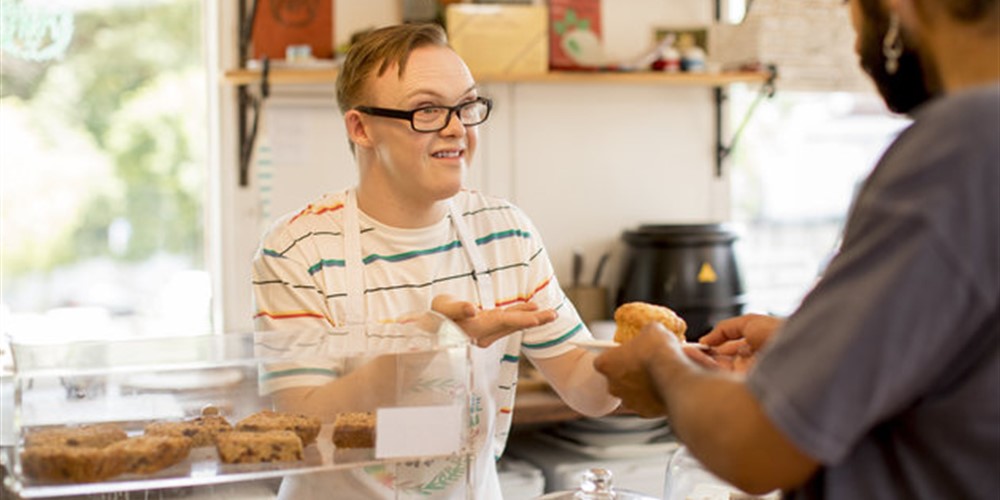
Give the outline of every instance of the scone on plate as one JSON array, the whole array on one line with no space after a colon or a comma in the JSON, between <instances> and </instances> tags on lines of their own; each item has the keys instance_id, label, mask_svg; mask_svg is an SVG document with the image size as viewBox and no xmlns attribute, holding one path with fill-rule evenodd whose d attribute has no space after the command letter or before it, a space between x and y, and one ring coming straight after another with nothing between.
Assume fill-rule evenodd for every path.
<instances>
[{"instance_id":1,"label":"scone on plate","mask_svg":"<svg viewBox=\"0 0 1000 500\"><path fill-rule=\"evenodd\" d=\"M686 322L670 309L664 306L642 302L632 302L623 304L616 309L614 316L616 324L616 331L613 339L619 343L624 343L637 336L643 327L647 324L655 321L660 323L677 336L681 342L685 342L685 334L687 327Z\"/></svg>"},{"instance_id":2,"label":"scone on plate","mask_svg":"<svg viewBox=\"0 0 1000 500\"><path fill-rule=\"evenodd\" d=\"M264 410L249 416L238 422L236 426L236 431L257 432L262 432L278 430L287 430L295 432L299 437L304 447L314 442L320 430L321 422L318 418L304 415L276 412L268 410Z\"/></svg>"}]
</instances>

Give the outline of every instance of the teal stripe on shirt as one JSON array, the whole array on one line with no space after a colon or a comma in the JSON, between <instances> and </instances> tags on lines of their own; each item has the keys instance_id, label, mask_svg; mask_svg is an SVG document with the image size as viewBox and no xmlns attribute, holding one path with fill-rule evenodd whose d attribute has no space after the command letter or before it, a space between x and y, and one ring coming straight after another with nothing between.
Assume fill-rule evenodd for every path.
<instances>
[{"instance_id":1,"label":"teal stripe on shirt","mask_svg":"<svg viewBox=\"0 0 1000 500\"><path fill-rule=\"evenodd\" d=\"M531 236L529 232L518 229L510 229L512 230L503 231L490 234L476 239L477 245L483 245L494 240L498 240L513 237L519 237L530 238Z\"/></svg>"},{"instance_id":2,"label":"teal stripe on shirt","mask_svg":"<svg viewBox=\"0 0 1000 500\"><path fill-rule=\"evenodd\" d=\"M317 273L325 267L345 267L345 260L341 259L325 259L314 265L308 268L308 273L311 275Z\"/></svg>"},{"instance_id":3,"label":"teal stripe on shirt","mask_svg":"<svg viewBox=\"0 0 1000 500\"><path fill-rule=\"evenodd\" d=\"M260 380L268 380L276 378L303 375L319 375L331 377L340 377L340 372L336 370L320 368L293 368L295 369L280 370L264 373L260 375Z\"/></svg>"},{"instance_id":4,"label":"teal stripe on shirt","mask_svg":"<svg viewBox=\"0 0 1000 500\"><path fill-rule=\"evenodd\" d=\"M576 325L575 327L565 334L555 339L535 344L531 344L523 343L522 346L528 349L541 349L553 346L562 343L573 336L584 327L582 322Z\"/></svg>"},{"instance_id":5,"label":"teal stripe on shirt","mask_svg":"<svg viewBox=\"0 0 1000 500\"><path fill-rule=\"evenodd\" d=\"M418 250L391 255L387 255L371 254L363 258L363 263L367 265L378 260L396 263L423 256L428 255L447 252L455 249L461 247L460 241L452 241L451 243L428 249ZM531 233L518 229L512 229L510 230L492 233L476 240L477 245L482 245L497 240L513 237L522 237L529 238ZM308 268L309 274L314 274L326 267L345 267L345 261L341 259L324 259Z\"/></svg>"},{"instance_id":6,"label":"teal stripe on shirt","mask_svg":"<svg viewBox=\"0 0 1000 500\"><path fill-rule=\"evenodd\" d=\"M444 245L428 249L411 251L398 254L385 256L377 254L371 254L363 259L363 264L369 264L377 260L382 260L390 262L399 262L422 256L447 252L460 246L460 242L456 240Z\"/></svg>"}]
</instances>

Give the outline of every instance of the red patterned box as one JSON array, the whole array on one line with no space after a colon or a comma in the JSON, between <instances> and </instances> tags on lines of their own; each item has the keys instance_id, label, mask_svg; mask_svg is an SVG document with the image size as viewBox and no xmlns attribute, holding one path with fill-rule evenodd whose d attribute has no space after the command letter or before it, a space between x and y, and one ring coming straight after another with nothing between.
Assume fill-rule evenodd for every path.
<instances>
[{"instance_id":1,"label":"red patterned box","mask_svg":"<svg viewBox=\"0 0 1000 500\"><path fill-rule=\"evenodd\" d=\"M595 69L605 64L601 39L601 0L549 0L550 18L550 68L559 70L570 69Z\"/></svg>"}]
</instances>

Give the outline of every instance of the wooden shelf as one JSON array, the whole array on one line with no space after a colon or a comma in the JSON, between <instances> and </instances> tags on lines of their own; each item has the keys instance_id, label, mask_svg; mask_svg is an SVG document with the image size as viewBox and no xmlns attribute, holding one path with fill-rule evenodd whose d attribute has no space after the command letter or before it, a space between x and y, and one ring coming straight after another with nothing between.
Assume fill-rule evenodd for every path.
<instances>
[{"instance_id":1,"label":"wooden shelf","mask_svg":"<svg viewBox=\"0 0 1000 500\"><path fill-rule=\"evenodd\" d=\"M520 391L516 393L512 420L512 424L516 426L521 425L546 424L578 419L585 416L572 409L556 394L548 389L528 391ZM634 412L623 408L619 408L612 412L613 415L634 415Z\"/></svg>"},{"instance_id":2,"label":"wooden shelf","mask_svg":"<svg viewBox=\"0 0 1000 500\"><path fill-rule=\"evenodd\" d=\"M269 72L269 79L272 84L333 84L336 80L338 71L334 69L277 69L271 68ZM236 85L255 84L260 82L261 70L229 70L224 73L223 82L229 84Z\"/></svg>"},{"instance_id":3,"label":"wooden shelf","mask_svg":"<svg viewBox=\"0 0 1000 500\"><path fill-rule=\"evenodd\" d=\"M772 75L766 71L709 73L672 73L644 71L640 72L589 72L555 71L550 73L510 75L475 75L479 83L608 83L703 86L723 86L736 83L765 83ZM269 73L269 79L271 84L332 84L336 81L337 69L272 69ZM243 85L259 83L261 72L257 70L231 70L224 73L223 82L232 85Z\"/></svg>"}]
</instances>

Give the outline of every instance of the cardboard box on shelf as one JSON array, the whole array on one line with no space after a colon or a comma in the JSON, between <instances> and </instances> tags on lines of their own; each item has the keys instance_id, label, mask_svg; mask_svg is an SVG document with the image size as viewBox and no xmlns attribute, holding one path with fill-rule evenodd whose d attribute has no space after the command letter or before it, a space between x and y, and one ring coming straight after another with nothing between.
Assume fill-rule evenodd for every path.
<instances>
[{"instance_id":1,"label":"cardboard box on shelf","mask_svg":"<svg viewBox=\"0 0 1000 500\"><path fill-rule=\"evenodd\" d=\"M472 72L481 75L535 74L547 72L549 65L548 57L549 53L547 28L548 18L546 6L537 5L451 4L446 9L446 24L451 46L465 61Z\"/></svg>"}]
</instances>

